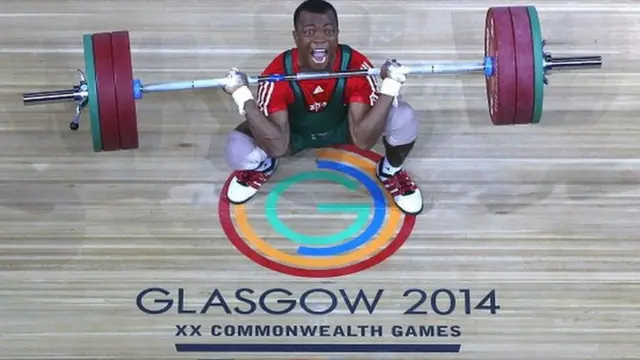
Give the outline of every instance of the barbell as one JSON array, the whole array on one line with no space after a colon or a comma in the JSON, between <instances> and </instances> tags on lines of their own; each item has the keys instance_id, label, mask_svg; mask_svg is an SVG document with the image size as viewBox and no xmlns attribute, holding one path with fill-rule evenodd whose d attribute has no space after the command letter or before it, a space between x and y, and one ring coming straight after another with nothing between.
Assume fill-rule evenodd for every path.
<instances>
[{"instance_id":1,"label":"barbell","mask_svg":"<svg viewBox=\"0 0 640 360\"><path fill-rule=\"evenodd\" d=\"M469 74L482 73L485 77L487 100L490 118L494 125L536 124L542 118L544 85L548 85L548 75L554 70L602 68L602 56L587 56L555 57L546 51L537 10L534 6L502 6L489 8L485 16L484 55L482 61L450 62L443 61L421 62L415 65L403 65L401 70L407 74ZM220 78L145 84L133 76L129 35L128 31L117 31L83 35L85 71L78 70L78 82L70 89L23 94L23 104L30 105L59 102L75 102L77 112L70 124L71 130L78 130L82 110L88 106L93 147L94 152L135 149L139 146L135 100L141 99L147 93L223 87L226 83L226 78ZM335 72L313 72L249 77L249 83L253 85L263 82L297 81L364 76L379 76L380 68Z\"/></svg>"}]
</instances>

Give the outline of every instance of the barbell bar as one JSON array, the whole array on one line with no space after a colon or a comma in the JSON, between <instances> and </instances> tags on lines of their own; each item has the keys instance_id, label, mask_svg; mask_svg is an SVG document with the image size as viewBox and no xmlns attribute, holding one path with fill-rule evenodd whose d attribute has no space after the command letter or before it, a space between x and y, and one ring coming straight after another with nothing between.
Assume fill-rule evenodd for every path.
<instances>
[{"instance_id":1,"label":"barbell bar","mask_svg":"<svg viewBox=\"0 0 640 360\"><path fill-rule=\"evenodd\" d=\"M487 57L484 62L462 62L448 63L440 62L422 63L417 65L401 66L400 71L405 74L452 74L464 72L484 72L486 76L491 76L493 72L492 58ZM221 78L204 79L159 83L144 84L140 79L134 79L133 90L136 100L142 99L144 93L166 92L199 89L224 87L228 79L221 76ZM248 78L249 85L253 85L265 82L300 81L318 79L332 79L362 76L380 76L380 67L363 70L354 70L335 72L304 72L285 75L252 76ZM86 80L80 80L78 84L70 89L28 93L23 94L23 105L35 105L47 103L78 101L82 102L88 95L85 88ZM85 79L85 74L78 70L80 78Z\"/></svg>"}]
</instances>

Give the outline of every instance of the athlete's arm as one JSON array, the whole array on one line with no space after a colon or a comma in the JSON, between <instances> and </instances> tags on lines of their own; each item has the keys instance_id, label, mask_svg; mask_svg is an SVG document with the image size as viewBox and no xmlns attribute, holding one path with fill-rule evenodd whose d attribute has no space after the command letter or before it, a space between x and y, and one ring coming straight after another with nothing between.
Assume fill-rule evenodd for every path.
<instances>
[{"instance_id":1,"label":"athlete's arm","mask_svg":"<svg viewBox=\"0 0 640 360\"><path fill-rule=\"evenodd\" d=\"M231 95L247 121L253 137L257 145L271 157L281 157L287 153L289 142L289 127L287 106L289 101L286 83L262 82L258 87L256 100L248 86L247 75L236 70L232 70L227 76L230 82L224 90ZM267 68L264 73L268 72L275 60Z\"/></svg>"},{"instance_id":2,"label":"athlete's arm","mask_svg":"<svg viewBox=\"0 0 640 360\"><path fill-rule=\"evenodd\" d=\"M386 126L388 115L394 100L400 89L401 84L392 79L386 80L386 87L384 83L380 92L377 92L377 81L372 77L360 77L351 79L353 86L350 88L348 117L350 125L350 135L355 145L361 148L370 149L376 144L383 133ZM370 62L362 54L358 60L362 61L361 69L367 69L372 67ZM389 64L385 63L381 72L383 83L389 76ZM397 84L397 88L392 87Z\"/></svg>"},{"instance_id":3,"label":"athlete's arm","mask_svg":"<svg viewBox=\"0 0 640 360\"><path fill-rule=\"evenodd\" d=\"M357 147L364 149L371 149L378 141L385 128L388 115L394 99L392 96L384 95L380 95L373 106L365 103L354 102L349 105L349 113L348 117L350 125L350 132L352 140Z\"/></svg>"},{"instance_id":4,"label":"athlete's arm","mask_svg":"<svg viewBox=\"0 0 640 360\"><path fill-rule=\"evenodd\" d=\"M245 118L246 118L255 141L257 145L271 157L281 157L287 153L289 141L289 131L288 110L282 110L272 113L268 116L265 116L259 105L254 99L245 103Z\"/></svg>"}]
</instances>

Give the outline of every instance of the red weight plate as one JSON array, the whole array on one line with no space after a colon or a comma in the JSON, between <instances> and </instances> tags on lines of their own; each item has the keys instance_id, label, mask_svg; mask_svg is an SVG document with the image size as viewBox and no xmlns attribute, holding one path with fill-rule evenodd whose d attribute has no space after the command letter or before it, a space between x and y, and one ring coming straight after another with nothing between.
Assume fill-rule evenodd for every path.
<instances>
[{"instance_id":1,"label":"red weight plate","mask_svg":"<svg viewBox=\"0 0 640 360\"><path fill-rule=\"evenodd\" d=\"M95 69L98 94L98 102L103 151L114 151L120 149L120 136L119 129L118 110L114 80L111 38L110 33L100 33L92 35L93 43Z\"/></svg>"},{"instance_id":2,"label":"red weight plate","mask_svg":"<svg viewBox=\"0 0 640 360\"><path fill-rule=\"evenodd\" d=\"M527 6L514 6L509 8L513 27L515 50L517 74L517 79L516 102L515 100L516 107L514 119L514 124L530 124L532 120L534 109L534 100L535 84L534 65L533 40Z\"/></svg>"},{"instance_id":3,"label":"red weight plate","mask_svg":"<svg viewBox=\"0 0 640 360\"><path fill-rule=\"evenodd\" d=\"M495 69L493 76L486 78L487 97L491 119L494 125L513 125L516 111L516 63L513 30L510 11L508 7L493 7L487 11L485 26L485 55L493 58Z\"/></svg>"},{"instance_id":4,"label":"red weight plate","mask_svg":"<svg viewBox=\"0 0 640 360\"><path fill-rule=\"evenodd\" d=\"M138 148L138 136L136 110L135 100L133 90L133 76L129 36L127 31L111 32L111 41L113 60L113 66L116 94L118 109L120 148L124 150Z\"/></svg>"}]
</instances>

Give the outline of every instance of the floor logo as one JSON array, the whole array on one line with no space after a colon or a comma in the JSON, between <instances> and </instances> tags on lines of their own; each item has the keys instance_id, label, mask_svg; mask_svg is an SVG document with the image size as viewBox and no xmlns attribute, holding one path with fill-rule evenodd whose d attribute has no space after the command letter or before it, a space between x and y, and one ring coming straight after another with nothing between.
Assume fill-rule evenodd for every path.
<instances>
[{"instance_id":1,"label":"floor logo","mask_svg":"<svg viewBox=\"0 0 640 360\"><path fill-rule=\"evenodd\" d=\"M408 238L415 224L415 216L404 215L394 204L391 198L375 177L375 163L381 156L371 151L364 151L352 146L343 146L339 148L322 149L318 151L317 171L299 173L275 183L266 198L264 208L266 219L272 228L279 236L295 243L297 247L294 253L277 248L260 237L248 218L245 205L234 205L229 203L225 196L220 196L219 215L223 230L231 242L240 252L253 261L271 270L295 276L306 277L333 277L351 274L364 270L382 262L395 253ZM331 212L350 212L355 214L356 218L351 225L339 232L328 236L318 236L302 234L291 229L280 218L277 211L279 199L288 188L302 181L331 181L342 185L350 190L356 190L363 185L370 194L371 202L364 204L317 204L317 211L326 213ZM227 180L221 194L226 193L232 175ZM318 223L317 227L322 227L322 223Z\"/></svg>"}]
</instances>

